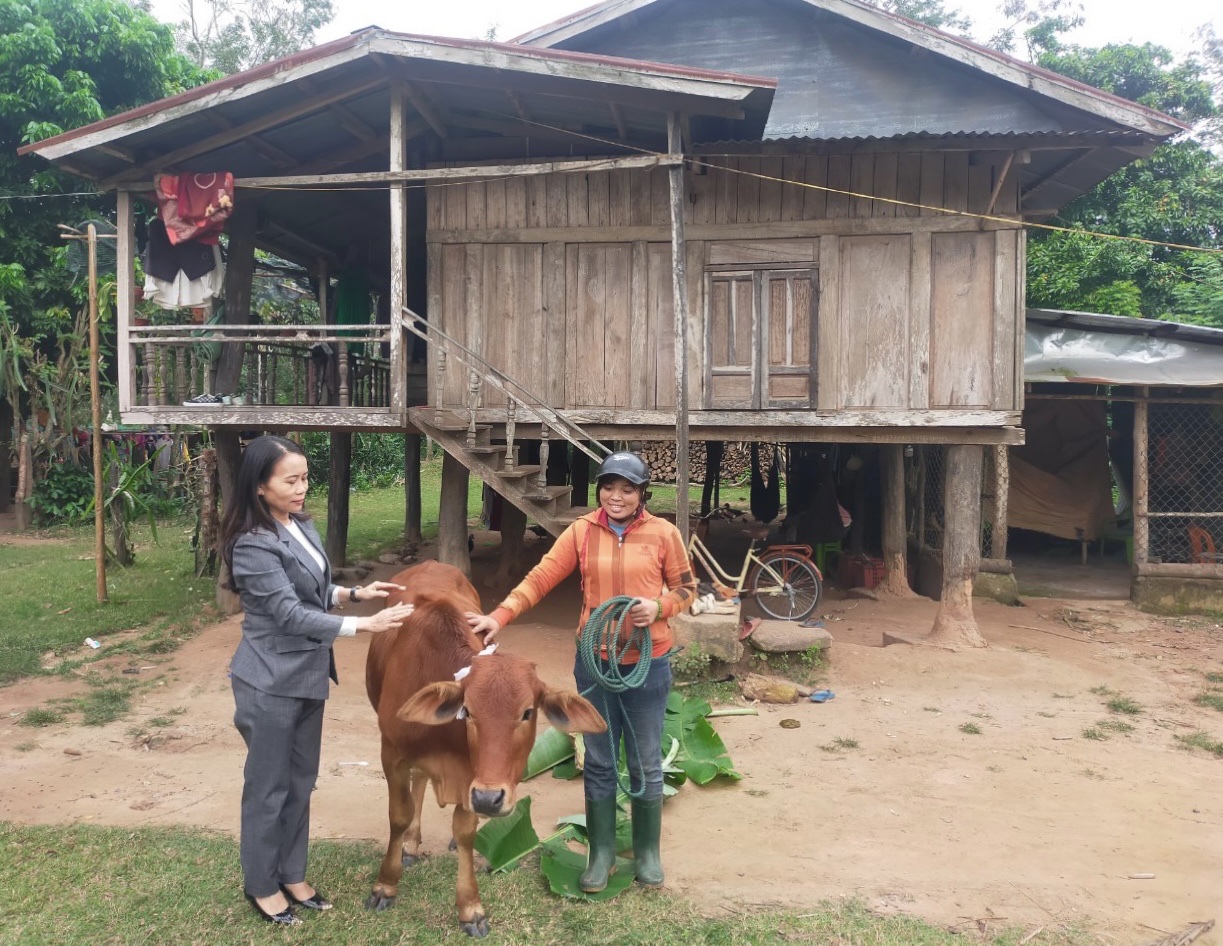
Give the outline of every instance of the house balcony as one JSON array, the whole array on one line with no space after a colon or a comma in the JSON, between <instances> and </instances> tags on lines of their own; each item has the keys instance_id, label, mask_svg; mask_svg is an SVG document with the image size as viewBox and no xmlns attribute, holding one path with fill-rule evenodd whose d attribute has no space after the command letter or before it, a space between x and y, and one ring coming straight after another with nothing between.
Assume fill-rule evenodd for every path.
<instances>
[{"instance_id":1,"label":"house balcony","mask_svg":"<svg viewBox=\"0 0 1223 946\"><path fill-rule=\"evenodd\" d=\"M374 325L339 329L331 325L178 325L130 326L120 344L120 413L123 424L184 425L270 429L342 429L396 432L404 430L407 406L425 400L425 364L409 364L396 391L389 329ZM222 400L191 403L205 394Z\"/></svg>"}]
</instances>

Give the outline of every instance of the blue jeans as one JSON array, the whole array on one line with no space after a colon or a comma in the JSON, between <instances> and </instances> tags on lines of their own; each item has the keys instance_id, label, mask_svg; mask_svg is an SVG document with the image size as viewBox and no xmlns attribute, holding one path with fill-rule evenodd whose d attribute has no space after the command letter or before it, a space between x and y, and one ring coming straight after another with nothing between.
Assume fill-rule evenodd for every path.
<instances>
[{"instance_id":1,"label":"blue jeans","mask_svg":"<svg viewBox=\"0 0 1223 946\"><path fill-rule=\"evenodd\" d=\"M617 769L619 746L623 735L632 796L651 801L661 798L663 785L661 744L666 704L673 680L669 656L654 657L643 686L620 693L609 692L601 688L588 674L579 656L575 662L574 674L578 691L594 705L608 725L608 733L584 735L585 752L584 781L586 798L597 801L614 797L617 793ZM629 665L621 668L626 674L633 668Z\"/></svg>"}]
</instances>

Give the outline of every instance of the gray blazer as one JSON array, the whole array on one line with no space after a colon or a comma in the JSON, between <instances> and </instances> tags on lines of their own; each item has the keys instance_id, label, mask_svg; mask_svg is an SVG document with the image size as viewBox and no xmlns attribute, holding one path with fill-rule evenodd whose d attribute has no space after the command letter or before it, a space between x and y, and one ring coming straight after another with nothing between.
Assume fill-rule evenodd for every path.
<instances>
[{"instance_id":1,"label":"gray blazer","mask_svg":"<svg viewBox=\"0 0 1223 946\"><path fill-rule=\"evenodd\" d=\"M236 540L232 555L232 577L238 589L244 613L242 639L231 661L231 674L252 686L271 695L312 699L327 699L329 678L336 680L332 645L341 628L344 619L327 613L333 596L330 568L315 527L308 521L299 521L302 532L324 558L325 567L321 572L304 547L278 522L275 535L259 528L243 534Z\"/></svg>"}]
</instances>

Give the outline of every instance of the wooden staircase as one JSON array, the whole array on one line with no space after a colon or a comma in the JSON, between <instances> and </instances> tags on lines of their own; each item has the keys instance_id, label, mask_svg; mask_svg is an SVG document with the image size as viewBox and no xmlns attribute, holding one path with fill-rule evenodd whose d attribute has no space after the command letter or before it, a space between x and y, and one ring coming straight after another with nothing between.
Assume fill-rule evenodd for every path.
<instances>
[{"instance_id":1,"label":"wooden staircase","mask_svg":"<svg viewBox=\"0 0 1223 946\"><path fill-rule=\"evenodd\" d=\"M517 444L492 444L490 426L472 423L458 411L438 410L429 405L408 408L409 419L414 426L440 444L443 448L507 501L513 504L554 536L558 536L573 520L589 512L589 507L571 507L571 486L547 486L541 465L519 465Z\"/></svg>"}]
</instances>

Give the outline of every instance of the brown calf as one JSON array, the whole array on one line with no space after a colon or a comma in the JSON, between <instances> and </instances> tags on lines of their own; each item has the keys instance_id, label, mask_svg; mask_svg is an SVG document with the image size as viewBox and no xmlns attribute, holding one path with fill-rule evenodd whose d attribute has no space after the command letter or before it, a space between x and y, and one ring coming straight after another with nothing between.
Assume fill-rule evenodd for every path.
<instances>
[{"instance_id":1,"label":"brown calf","mask_svg":"<svg viewBox=\"0 0 1223 946\"><path fill-rule=\"evenodd\" d=\"M464 614L481 609L477 593L458 568L428 561L403 571L391 579L408 590L391 595L386 604L413 602L417 608L399 629L376 636L369 649L366 676L367 693L377 714L382 741L381 757L388 787L390 836L378 878L365 906L382 911L394 904L403 867L416 861L421 846L420 819L426 782L432 782L439 806L455 805L452 827L459 858L456 901L460 925L469 935L481 937L489 932L474 873L473 846L479 815L494 817L507 814L515 807L518 783L536 736L537 710L542 710L554 726L570 732L602 733L607 726L593 706L574 691L549 688L538 679L534 663L504 654L478 656L483 643L468 627ZM454 675L465 668L471 670L457 682Z\"/></svg>"}]
</instances>

